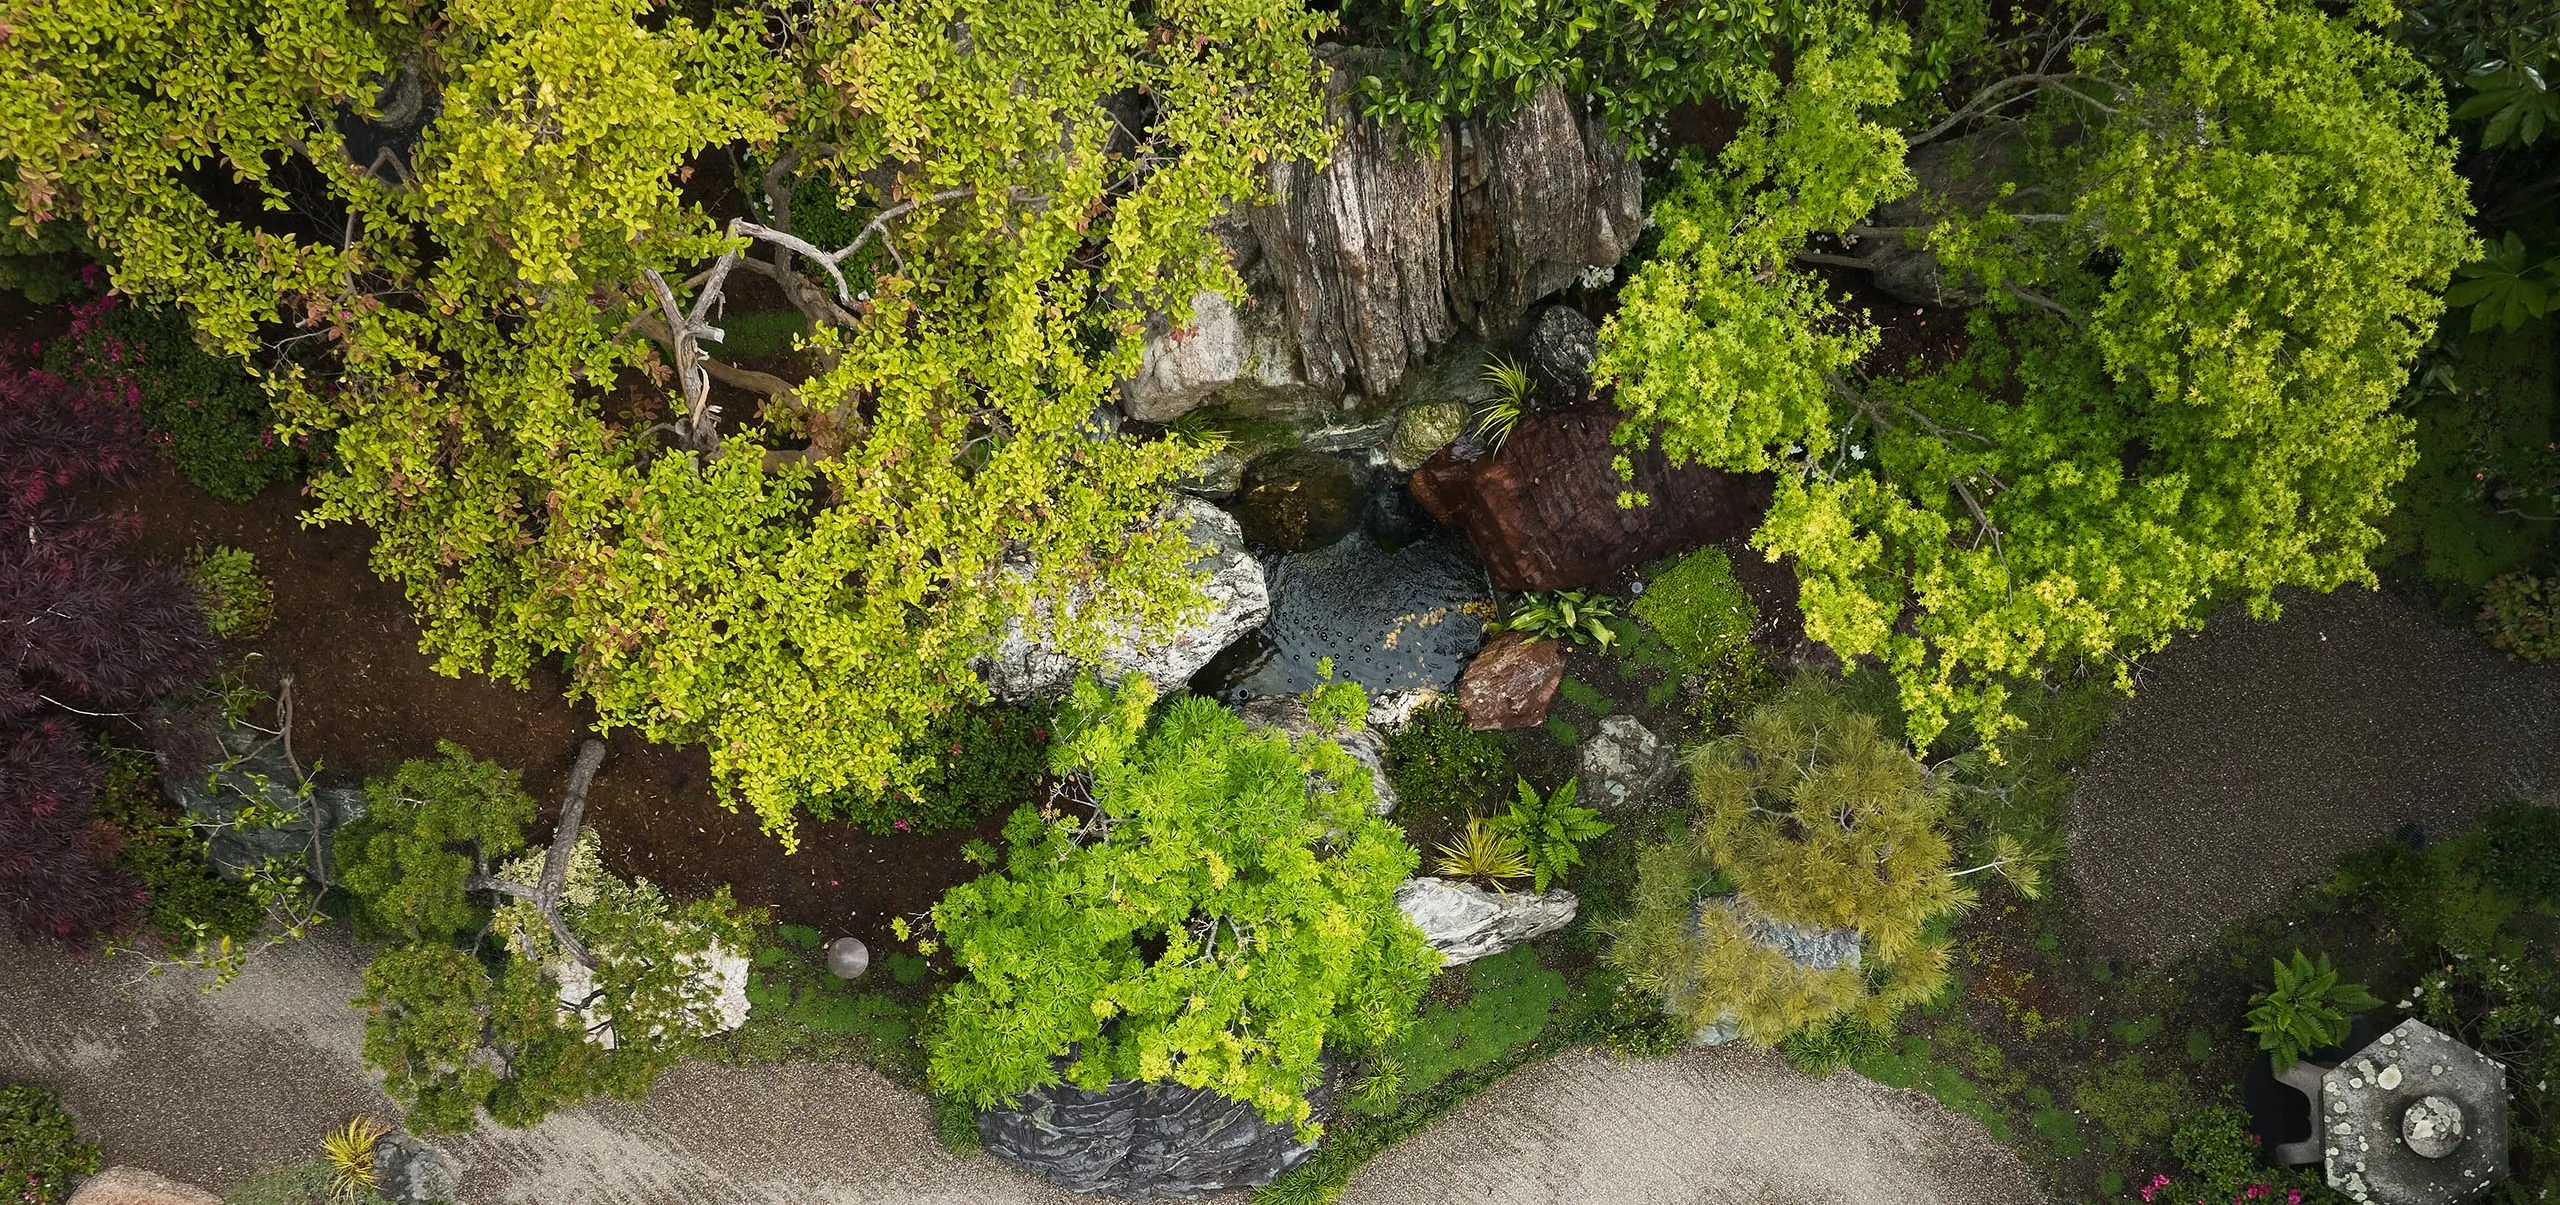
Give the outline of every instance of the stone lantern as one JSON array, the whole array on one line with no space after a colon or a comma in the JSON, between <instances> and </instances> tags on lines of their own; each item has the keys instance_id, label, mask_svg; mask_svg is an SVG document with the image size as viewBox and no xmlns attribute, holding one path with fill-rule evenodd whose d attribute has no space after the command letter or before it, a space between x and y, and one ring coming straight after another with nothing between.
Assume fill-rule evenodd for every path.
<instances>
[{"instance_id":1,"label":"stone lantern","mask_svg":"<svg viewBox=\"0 0 2560 1205\"><path fill-rule=\"evenodd\" d=\"M2409 1019L2331 1069L2297 1067L2283 1078L2311 1096L2315 1117L2311 1144L2319 1148L2328 1184L2366 1205L2448 1205L2471 1198L2508 1173L2508 1116L2503 1066L2422 1022Z\"/></svg>"}]
</instances>

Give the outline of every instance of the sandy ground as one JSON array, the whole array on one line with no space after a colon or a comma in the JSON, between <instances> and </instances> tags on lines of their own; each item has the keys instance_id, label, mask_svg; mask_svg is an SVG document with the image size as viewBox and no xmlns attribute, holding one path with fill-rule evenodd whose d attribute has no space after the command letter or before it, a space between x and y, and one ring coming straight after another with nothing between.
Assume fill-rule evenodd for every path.
<instances>
[{"instance_id":1,"label":"sandy ground","mask_svg":"<svg viewBox=\"0 0 2560 1205\"><path fill-rule=\"evenodd\" d=\"M1576 1052L1524 1068L1364 1169L1350 1184L1341 1205L1406 1205L1427 1202L1551 1205L1827 1205L1892 1201L1898 1205L2016 1205L2041 1199L2024 1167L1979 1125L1914 1092L1886 1088L1848 1072L1809 1080L1773 1054L1727 1048L1690 1051L1670 1060L1622 1062L1601 1051Z\"/></svg>"},{"instance_id":2,"label":"sandy ground","mask_svg":"<svg viewBox=\"0 0 2560 1205\"><path fill-rule=\"evenodd\" d=\"M2320 877L2341 855L2388 838L2408 822L2441 836L2497 803L2560 794L2560 665L2528 666L2506 658L2473 635L2394 597L2353 589L2326 596L2290 596L2281 620L2265 624L2234 610L2142 663L2138 690L2079 773L2072 811L2070 868L2096 926L2112 944L2141 959L2162 959L2192 949L2233 919L2260 912L2292 888Z\"/></svg>"},{"instance_id":3,"label":"sandy ground","mask_svg":"<svg viewBox=\"0 0 2560 1205\"><path fill-rule=\"evenodd\" d=\"M1850 1075L1809 1081L1766 1055L1698 1051L1669 1062L1619 1063L1602 1054L1574 1054L1530 1068L1479 1097L1358 1176L1345 1200L1357 1205L1466 1201L1565 1205L1654 1202L2015 1202L2035 1199L2023 1171L1976 1126L1916 1094L1887 1090ZM0 1079L54 1086L108 1159L221 1189L262 1170L313 1159L323 1132L357 1112L397 1116L360 1062L359 964L342 933L327 933L259 959L238 982L207 997L180 977L134 983L130 963L71 960L50 949L0 942ZM669 1072L642 1106L607 1101L565 1111L528 1132L493 1129L444 1141L462 1164L470 1205L1048 1205L1086 1201L983 1157L956 1158L935 1142L928 1104L861 1066L830 1064L742 1068L695 1062Z\"/></svg>"}]
</instances>

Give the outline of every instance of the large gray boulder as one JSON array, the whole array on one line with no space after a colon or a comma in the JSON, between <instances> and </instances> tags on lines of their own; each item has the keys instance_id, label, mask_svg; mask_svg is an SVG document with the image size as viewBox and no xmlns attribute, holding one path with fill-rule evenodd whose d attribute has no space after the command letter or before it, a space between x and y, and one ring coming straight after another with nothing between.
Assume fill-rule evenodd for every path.
<instances>
[{"instance_id":1,"label":"large gray boulder","mask_svg":"<svg viewBox=\"0 0 2560 1205\"><path fill-rule=\"evenodd\" d=\"M1398 801L1385 770L1385 741L1380 729L1371 726L1347 732L1319 732L1303 697L1294 694L1253 698L1236 707L1237 714L1251 728L1284 732L1296 738L1319 736L1332 740L1369 770L1378 799L1371 811L1380 816L1391 814Z\"/></svg>"},{"instance_id":2,"label":"large gray boulder","mask_svg":"<svg viewBox=\"0 0 2560 1205\"><path fill-rule=\"evenodd\" d=\"M443 1151L408 1133L394 1133L383 1138L373 1150L373 1166L377 1189L384 1198L405 1205L445 1205L458 1199L461 1175L453 1159Z\"/></svg>"},{"instance_id":3,"label":"large gray boulder","mask_svg":"<svg viewBox=\"0 0 2560 1205\"><path fill-rule=\"evenodd\" d=\"M2016 139L2004 130L1998 129L1924 144L1907 157L1917 186L1911 193L1879 207L1866 234L1855 242L1856 256L1869 271L1878 290L1898 300L1921 306L1957 307L1979 305L1985 299L1977 282L1950 278L1936 254L1920 244L1922 238L1939 217L1951 214L1977 215L1998 201L1998 187L2017 171Z\"/></svg>"},{"instance_id":4,"label":"large gray boulder","mask_svg":"<svg viewBox=\"0 0 2560 1205\"><path fill-rule=\"evenodd\" d=\"M1422 931L1430 944L1444 955L1444 968L1499 953L1562 928L1575 917L1579 900L1570 892L1558 888L1543 893L1491 892L1470 883L1435 877L1417 877L1398 885L1395 898L1399 908Z\"/></svg>"},{"instance_id":5,"label":"large gray boulder","mask_svg":"<svg viewBox=\"0 0 2560 1205\"><path fill-rule=\"evenodd\" d=\"M1678 778L1678 764L1674 750L1633 717L1620 715L1602 719L1597 731L1581 748L1579 775L1579 801L1610 815L1638 811L1659 802Z\"/></svg>"},{"instance_id":6,"label":"large gray boulder","mask_svg":"<svg viewBox=\"0 0 2560 1205\"><path fill-rule=\"evenodd\" d=\"M1641 172L1597 116L1553 82L1538 90L1519 111L1504 119L1452 119L1419 147L1401 124L1374 122L1358 114L1357 82L1382 68L1375 51L1338 46L1319 52L1332 69L1326 91L1330 119L1343 133L1324 167L1293 161L1273 165L1273 201L1246 213L1299 355L1298 378L1315 387L1380 396L1393 392L1406 370L1464 331L1497 341L1514 331L1530 304L1622 259L1642 229Z\"/></svg>"},{"instance_id":7,"label":"large gray boulder","mask_svg":"<svg viewBox=\"0 0 2560 1205\"><path fill-rule=\"evenodd\" d=\"M1265 1122L1251 1106L1211 1092L1170 1083L1146 1084L1123 1080L1096 1092L1061 1084L1027 1090L1012 1107L982 1113L978 1127L985 1150L998 1158L1078 1192L1111 1194L1136 1200L1196 1197L1227 1189L1264 1186L1306 1158L1315 1147L1298 1141L1293 1126ZM1330 1074L1309 1095L1321 1111L1330 1089Z\"/></svg>"},{"instance_id":8,"label":"large gray boulder","mask_svg":"<svg viewBox=\"0 0 2560 1205\"><path fill-rule=\"evenodd\" d=\"M1243 532L1233 517L1197 497L1178 496L1160 521L1182 524L1201 551L1193 566L1207 574L1204 590L1210 605L1166 637L1152 640L1139 631L1127 629L1108 642L1094 672L1112 682L1131 675L1144 675L1167 692L1180 686L1221 651L1262 624L1270 613L1270 595L1261 564L1245 550ZM1053 696L1062 691L1085 666L1052 643L1034 638L1019 620L1009 625L995 652L979 661L979 670L997 699L1010 701ZM1071 609L1086 601L1071 598L1066 605Z\"/></svg>"}]
</instances>

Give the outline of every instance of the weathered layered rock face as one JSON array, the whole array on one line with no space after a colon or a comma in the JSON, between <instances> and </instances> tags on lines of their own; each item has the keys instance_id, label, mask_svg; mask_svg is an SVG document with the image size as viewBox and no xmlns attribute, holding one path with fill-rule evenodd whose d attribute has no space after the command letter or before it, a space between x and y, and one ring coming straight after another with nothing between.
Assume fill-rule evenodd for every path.
<instances>
[{"instance_id":1,"label":"weathered layered rock face","mask_svg":"<svg viewBox=\"0 0 2560 1205\"><path fill-rule=\"evenodd\" d=\"M1503 121L1452 120L1426 138L1360 117L1355 92L1359 77L1377 69L1373 50L1327 48L1329 118L1343 135L1324 167L1292 161L1272 166L1273 202L1247 210L1226 238L1253 295L1241 310L1213 300L1198 305L1192 330L1157 335L1123 402L1133 417L1161 423L1213 399L1244 411L1297 417L1325 415L1347 394L1384 399L1411 368L1463 333L1494 341L1511 335L1530 305L1592 272L1615 267L1642 229L1641 172L1583 105L1552 83Z\"/></svg>"},{"instance_id":2,"label":"weathered layered rock face","mask_svg":"<svg viewBox=\"0 0 2560 1205\"><path fill-rule=\"evenodd\" d=\"M1406 370L1463 330L1489 340L1507 336L1536 299L1560 291L1592 268L1613 268L1642 229L1640 172L1595 117L1554 83L1540 90L1519 113L1500 121L1459 120L1444 123L1433 140L1418 142L1401 126L1383 126L1358 116L1355 88L1374 52L1347 48L1329 52L1328 115L1344 133L1331 161L1319 171L1296 161L1274 166L1275 202L1246 214L1282 299L1307 382L1379 395L1391 392Z\"/></svg>"},{"instance_id":3,"label":"weathered layered rock face","mask_svg":"<svg viewBox=\"0 0 2560 1205\"><path fill-rule=\"evenodd\" d=\"M1634 480L1621 479L1613 462L1623 450L1609 441L1620 417L1612 411L1590 408L1525 415L1497 453L1464 457L1470 446L1465 440L1427 462L1410 477L1411 494L1436 520L1462 530L1498 589L1547 590L1584 587L1607 580L1623 570L1674 552L1723 539L1757 524L1768 502L1768 481L1699 466L1674 468L1657 449L1631 452ZM1616 499L1629 489L1649 496L1648 506L1622 509Z\"/></svg>"},{"instance_id":4,"label":"weathered layered rock face","mask_svg":"<svg viewBox=\"0 0 2560 1205\"><path fill-rule=\"evenodd\" d=\"M1303 1160L1316 1148L1296 1140L1293 1126L1264 1122L1251 1106L1208 1091L1170 1083L1146 1084L1120 1080L1097 1092L1062 1084L1028 1089L1012 1107L981 1114L979 1132L989 1154L1078 1192L1112 1194L1136 1200L1192 1198L1226 1189L1263 1186ZM1330 1074L1309 1095L1321 1114L1330 1095Z\"/></svg>"}]
</instances>

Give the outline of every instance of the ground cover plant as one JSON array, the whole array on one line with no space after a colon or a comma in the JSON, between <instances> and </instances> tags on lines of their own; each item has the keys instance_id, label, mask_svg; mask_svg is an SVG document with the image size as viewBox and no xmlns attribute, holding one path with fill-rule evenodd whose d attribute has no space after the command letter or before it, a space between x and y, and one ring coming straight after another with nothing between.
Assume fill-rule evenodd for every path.
<instances>
[{"instance_id":1,"label":"ground cover plant","mask_svg":"<svg viewBox=\"0 0 2560 1205\"><path fill-rule=\"evenodd\" d=\"M26 1085L0 1085L0 1192L25 1205L58 1205L69 1198L73 1181L100 1169L98 1148L78 1138L75 1124L52 1092Z\"/></svg>"}]
</instances>

